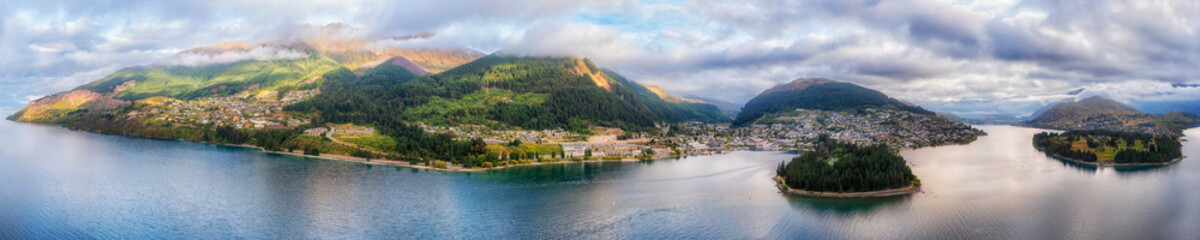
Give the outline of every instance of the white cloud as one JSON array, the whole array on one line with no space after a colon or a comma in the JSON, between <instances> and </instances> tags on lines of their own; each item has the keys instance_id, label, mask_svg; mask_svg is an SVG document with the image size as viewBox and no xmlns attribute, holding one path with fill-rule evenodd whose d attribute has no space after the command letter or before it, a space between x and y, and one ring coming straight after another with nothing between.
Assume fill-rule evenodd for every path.
<instances>
[{"instance_id":1,"label":"white cloud","mask_svg":"<svg viewBox=\"0 0 1200 240\"><path fill-rule=\"evenodd\" d=\"M262 61L277 60L296 59L308 57L308 54L300 50L271 47L258 47L248 50L241 50L219 51L215 52L207 51L192 51L180 53L160 62L155 65L203 66L218 64L225 64L248 60L255 60Z\"/></svg>"},{"instance_id":2,"label":"white cloud","mask_svg":"<svg viewBox=\"0 0 1200 240\"><path fill-rule=\"evenodd\" d=\"M997 0L961 1L933 0L692 1L671 2L551 0L533 4L518 0L410 1L330 0L289 1L277 0L214 3L206 0L162 1L141 0L93 1L60 0L56 1L5 1L0 4L0 65L0 85L15 96L52 94L91 81L124 67L154 63L190 66L233 62L249 59L282 59L304 57L300 52L265 48L239 52L175 54L181 50L227 42L260 42L316 35L355 38L384 38L432 33L431 38L401 41L381 41L367 47L444 47L463 46L485 52L500 50L511 53L586 56L635 80L650 82L680 94L707 96L738 103L775 84L802 77L828 77L858 83L940 111L1020 115L1069 96L1066 92L1085 87L1087 94L1101 94L1128 101L1200 99L1195 88L1175 88L1172 83L1200 83L1200 40L1200 3L1178 0L1126 1ZM346 24L338 29L319 27L329 23Z\"/></svg>"},{"instance_id":3,"label":"white cloud","mask_svg":"<svg viewBox=\"0 0 1200 240\"><path fill-rule=\"evenodd\" d=\"M27 95L23 101L20 101L21 104L26 104L35 100L36 100L46 96L44 95Z\"/></svg>"}]
</instances>

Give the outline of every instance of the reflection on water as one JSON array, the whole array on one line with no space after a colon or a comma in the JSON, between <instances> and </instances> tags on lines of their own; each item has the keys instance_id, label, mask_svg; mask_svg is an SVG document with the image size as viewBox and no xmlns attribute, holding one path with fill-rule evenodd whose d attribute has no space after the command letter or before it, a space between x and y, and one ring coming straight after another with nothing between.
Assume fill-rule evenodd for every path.
<instances>
[{"instance_id":1,"label":"reflection on water","mask_svg":"<svg viewBox=\"0 0 1200 240\"><path fill-rule=\"evenodd\" d=\"M790 204L795 208L802 210L807 210L824 213L834 213L842 215L869 214L877 209L884 208L903 207L912 197L911 195L897 196L878 198L866 198L842 199L818 198L787 195Z\"/></svg>"},{"instance_id":2,"label":"reflection on water","mask_svg":"<svg viewBox=\"0 0 1200 240\"><path fill-rule=\"evenodd\" d=\"M1006 126L980 126L990 134L970 144L901 151L923 183L921 194L881 199L824 199L781 194L771 179L777 164L795 155L782 152L735 152L729 154L625 163L566 163L475 173L443 173L412 169L364 165L264 153L253 150L174 141L152 140L74 132L55 127L20 124L0 121L0 135L16 140L0 151L0 239L55 238L149 239L168 238L374 239L378 238L527 239L628 238L781 239L932 239L955 238L988 239L1186 239L1200 236L1200 190L1200 161L1190 158L1171 166L1138 169L1084 168L1050 158L1033 148L1030 137L1041 130ZM1200 156L1197 142L1184 142L1185 156Z\"/></svg>"}]
</instances>

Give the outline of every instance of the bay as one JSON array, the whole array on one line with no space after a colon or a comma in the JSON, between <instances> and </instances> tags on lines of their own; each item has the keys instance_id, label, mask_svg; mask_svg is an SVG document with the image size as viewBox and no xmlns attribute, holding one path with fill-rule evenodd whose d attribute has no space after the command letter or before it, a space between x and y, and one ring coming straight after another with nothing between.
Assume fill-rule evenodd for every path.
<instances>
[{"instance_id":1,"label":"bay","mask_svg":"<svg viewBox=\"0 0 1200 240\"><path fill-rule=\"evenodd\" d=\"M865 200L813 199L780 194L770 179L778 163L795 156L785 152L735 152L727 154L629 163L579 163L526 167L478 173L448 173L366 165L266 153L250 149L176 141L145 139L71 131L59 127L2 121L0 127L4 143L0 151L0 238L154 239L158 238L413 239L586 239L739 238L876 239L970 238L975 239L1189 239L1200 235L1200 176L1200 159L1190 157L1172 166L1138 169L1095 168L1075 165L1050 158L1032 148L1031 135L1042 130L1008 126L978 126L990 134L970 144L901 151L923 183L923 192L910 196ZM1200 156L1200 146L1190 140L1183 144L1186 156ZM1200 134L1195 128L1186 132L1190 136Z\"/></svg>"}]
</instances>

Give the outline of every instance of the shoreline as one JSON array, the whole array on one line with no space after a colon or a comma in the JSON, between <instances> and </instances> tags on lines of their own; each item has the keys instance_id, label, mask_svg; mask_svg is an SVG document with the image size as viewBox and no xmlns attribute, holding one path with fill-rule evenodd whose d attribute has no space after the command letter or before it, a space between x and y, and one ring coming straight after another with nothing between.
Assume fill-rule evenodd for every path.
<instances>
[{"instance_id":1,"label":"shoreline","mask_svg":"<svg viewBox=\"0 0 1200 240\"><path fill-rule=\"evenodd\" d=\"M880 190L876 191L843 193L833 192L816 192L786 187L782 177L776 176L772 178L782 193L792 195L808 197L844 199L851 198L879 198L909 195L921 192L920 186L916 185L910 185L904 188Z\"/></svg>"},{"instance_id":2,"label":"shoreline","mask_svg":"<svg viewBox=\"0 0 1200 240\"><path fill-rule=\"evenodd\" d=\"M388 166L409 168L442 172L481 172L520 167L556 164L582 163L605 162L637 162L644 161L636 158L586 160L580 161L564 160L552 162L536 162L524 164L512 164L505 166L498 166L491 168L465 168L454 166L449 166L446 168L438 168L431 166L416 164L411 164L405 161L385 159L372 159L368 160L364 158L332 154L322 154L318 156L308 155L301 153L267 150L259 146L244 144L231 144L200 141L194 141L177 138L158 138L92 131L83 129L75 129L67 127L61 124L26 122L19 122L26 124L41 125L51 127L61 127L71 131L77 131L103 135L120 136L125 137L160 140L185 142L227 147L247 148L256 150L264 153L286 155L334 161L381 166ZM678 157L699 156L701 155L682 155L680 156L672 156L651 158L646 160L654 160L669 159Z\"/></svg>"},{"instance_id":3,"label":"shoreline","mask_svg":"<svg viewBox=\"0 0 1200 240\"><path fill-rule=\"evenodd\" d=\"M505 166L500 166L489 168L468 168L456 167L438 168L431 166L416 164L411 164L405 161L392 160L386 159L369 159L342 155L328 154L322 154L318 156L308 155L300 153L280 151L271 151L258 146L242 144L240 145L189 141L180 139L172 139L178 141L198 143L229 147L237 147L254 149L264 153L285 155L334 161L381 166L390 166L444 172L482 172L512 168L559 164L584 163L619 162L624 163L646 161L634 158L612 159L607 160L603 159L578 161L566 160L551 162L536 162L524 164L512 164ZM647 160L655 160L670 159L675 157L658 157Z\"/></svg>"},{"instance_id":4,"label":"shoreline","mask_svg":"<svg viewBox=\"0 0 1200 240\"><path fill-rule=\"evenodd\" d=\"M1108 167L1118 168L1139 167L1150 167L1171 165L1179 162L1188 156L1183 156L1166 162L1154 163L1113 163L1091 162L1083 161L1063 156L1045 151L1043 147L1037 146L1035 144L1035 149L1053 158L1066 161L1077 164L1099 168Z\"/></svg>"}]
</instances>

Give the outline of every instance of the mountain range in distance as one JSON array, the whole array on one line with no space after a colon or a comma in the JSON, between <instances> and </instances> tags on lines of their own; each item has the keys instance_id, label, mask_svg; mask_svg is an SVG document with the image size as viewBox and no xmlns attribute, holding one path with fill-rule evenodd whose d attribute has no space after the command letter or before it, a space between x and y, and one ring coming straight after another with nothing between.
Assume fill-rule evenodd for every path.
<instances>
[{"instance_id":1,"label":"mountain range in distance","mask_svg":"<svg viewBox=\"0 0 1200 240\"><path fill-rule=\"evenodd\" d=\"M1075 102L1065 102L1056 104L1037 115L1026 124L1036 127L1069 130L1093 130L1097 129L1117 131L1144 132L1159 134L1178 135L1183 129L1200 125L1200 116L1186 111L1176 111L1160 114L1149 114L1119 102L1099 96L1094 96Z\"/></svg>"}]
</instances>

